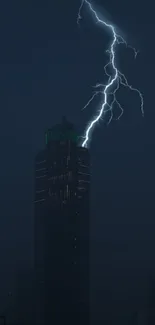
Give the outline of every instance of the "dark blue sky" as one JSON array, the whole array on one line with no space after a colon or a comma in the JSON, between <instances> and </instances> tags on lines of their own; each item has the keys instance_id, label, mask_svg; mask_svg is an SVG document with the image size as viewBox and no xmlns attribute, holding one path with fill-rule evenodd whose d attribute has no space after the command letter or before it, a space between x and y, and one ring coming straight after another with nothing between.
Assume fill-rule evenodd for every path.
<instances>
[{"instance_id":1,"label":"dark blue sky","mask_svg":"<svg viewBox=\"0 0 155 325\"><path fill-rule=\"evenodd\" d=\"M0 124L1 162L0 177L1 181L0 194L1 199L0 210L0 233L1 243L0 252L1 268L0 273L1 301L5 299L9 290L15 291L17 273L19 268L29 268L32 264L33 226L33 216L34 156L44 145L44 131L59 121L65 113L71 121L76 124L81 135L96 108L97 101L83 112L80 111L91 95L92 85L105 80L104 71L105 58L104 53L110 40L106 30L101 30L93 22L85 9L80 28L76 24L79 1L67 0L39 1L9 1L1 4L0 17L0 97L1 115ZM139 87L144 96L145 120L141 116L138 97L126 91L121 91L119 97L124 105L124 115L119 122L113 122L107 129L102 121L94 131L91 144L92 170L92 216L91 220L92 252L92 270L93 304L99 324L108 317L108 311L114 314L113 319L123 323L125 318L131 317L134 310L142 308L143 300L147 300L146 289L150 274L154 272L155 263L154 256L155 239L154 238L155 216L154 199L155 164L154 91L155 56L154 35L154 3L150 0L142 2L138 0L125 1L121 0L96 1L99 10L107 11L112 21L119 29L130 43L141 51L135 62L132 51L121 47L118 53L118 65L133 86Z\"/></svg>"}]
</instances>

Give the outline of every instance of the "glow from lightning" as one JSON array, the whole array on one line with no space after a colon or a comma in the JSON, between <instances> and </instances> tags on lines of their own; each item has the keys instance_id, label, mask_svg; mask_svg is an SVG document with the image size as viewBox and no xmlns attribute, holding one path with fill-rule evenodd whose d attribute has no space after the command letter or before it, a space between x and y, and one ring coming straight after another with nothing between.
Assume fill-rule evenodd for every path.
<instances>
[{"instance_id":1,"label":"glow from lightning","mask_svg":"<svg viewBox=\"0 0 155 325\"><path fill-rule=\"evenodd\" d=\"M134 51L135 59L138 53L135 49L128 45L125 40L121 36L116 33L114 26L110 24L105 21L100 19L97 13L93 8L91 3L86 0L82 0L79 10L77 20L78 25L81 18L81 11L85 3L88 8L95 18L97 23L99 23L110 30L112 34L112 41L109 49L106 51L109 55L109 62L105 65L104 69L105 73L108 77L108 81L106 85L102 84L98 84L94 87L97 89L87 103L82 109L84 109L89 106L89 105L97 95L102 95L103 99L98 114L90 123L85 131L84 140L81 147L87 147L88 143L90 139L90 133L94 127L97 122L108 112L110 112L110 116L108 124L112 121L113 117L113 104L116 103L120 110L120 114L117 118L119 120L123 113L123 109L121 105L116 98L116 94L121 85L133 91L137 92L140 98L140 105L142 116L144 116L144 108L143 97L141 93L138 89L134 88L129 84L125 75L120 72L117 68L115 60L116 55L115 50L116 45L123 44L127 47L130 47ZM113 76L108 73L107 69L110 65L114 72ZM108 100L110 95L114 97L110 105Z\"/></svg>"}]
</instances>

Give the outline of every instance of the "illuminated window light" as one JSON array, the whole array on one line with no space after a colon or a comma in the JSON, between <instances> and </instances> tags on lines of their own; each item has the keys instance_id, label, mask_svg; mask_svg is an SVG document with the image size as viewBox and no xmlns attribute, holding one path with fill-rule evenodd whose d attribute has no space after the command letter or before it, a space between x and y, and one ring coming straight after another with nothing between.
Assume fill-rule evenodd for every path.
<instances>
[{"instance_id":1,"label":"illuminated window light","mask_svg":"<svg viewBox=\"0 0 155 325\"><path fill-rule=\"evenodd\" d=\"M41 176L36 176L37 179L46 177L48 175L43 175Z\"/></svg>"},{"instance_id":2,"label":"illuminated window light","mask_svg":"<svg viewBox=\"0 0 155 325\"><path fill-rule=\"evenodd\" d=\"M90 176L90 174L81 172L80 170L78 173L78 174Z\"/></svg>"},{"instance_id":3,"label":"illuminated window light","mask_svg":"<svg viewBox=\"0 0 155 325\"><path fill-rule=\"evenodd\" d=\"M70 156L67 156L67 167L70 159Z\"/></svg>"},{"instance_id":4,"label":"illuminated window light","mask_svg":"<svg viewBox=\"0 0 155 325\"><path fill-rule=\"evenodd\" d=\"M40 190L37 190L36 193L41 193L47 191L44 189Z\"/></svg>"},{"instance_id":5,"label":"illuminated window light","mask_svg":"<svg viewBox=\"0 0 155 325\"><path fill-rule=\"evenodd\" d=\"M36 172L46 170L45 166L44 168L37 169Z\"/></svg>"},{"instance_id":6,"label":"illuminated window light","mask_svg":"<svg viewBox=\"0 0 155 325\"><path fill-rule=\"evenodd\" d=\"M68 175L69 180L72 180L72 172L69 172Z\"/></svg>"},{"instance_id":7,"label":"illuminated window light","mask_svg":"<svg viewBox=\"0 0 155 325\"><path fill-rule=\"evenodd\" d=\"M66 194L68 198L69 196L69 189L67 184L66 189Z\"/></svg>"},{"instance_id":8,"label":"illuminated window light","mask_svg":"<svg viewBox=\"0 0 155 325\"><path fill-rule=\"evenodd\" d=\"M89 166L82 164L79 165L82 167L89 168Z\"/></svg>"},{"instance_id":9,"label":"illuminated window light","mask_svg":"<svg viewBox=\"0 0 155 325\"><path fill-rule=\"evenodd\" d=\"M38 203L44 201L45 201L45 199L42 199L34 201L34 203Z\"/></svg>"},{"instance_id":10,"label":"illuminated window light","mask_svg":"<svg viewBox=\"0 0 155 325\"><path fill-rule=\"evenodd\" d=\"M85 191L86 189L83 187L78 187L78 190L84 191L83 190Z\"/></svg>"},{"instance_id":11,"label":"illuminated window light","mask_svg":"<svg viewBox=\"0 0 155 325\"><path fill-rule=\"evenodd\" d=\"M41 161L35 163L37 164L40 164L46 162L46 160Z\"/></svg>"}]
</instances>

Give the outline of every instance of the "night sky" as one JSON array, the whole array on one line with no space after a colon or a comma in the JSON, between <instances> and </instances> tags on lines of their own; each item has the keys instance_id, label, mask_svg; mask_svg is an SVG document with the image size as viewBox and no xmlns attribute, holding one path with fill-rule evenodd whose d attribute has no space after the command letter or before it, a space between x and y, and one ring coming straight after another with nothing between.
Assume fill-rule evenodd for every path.
<instances>
[{"instance_id":1,"label":"night sky","mask_svg":"<svg viewBox=\"0 0 155 325\"><path fill-rule=\"evenodd\" d=\"M107 32L96 25L87 10L83 10L80 27L77 26L77 15L80 2L76 0L34 1L5 1L1 2L0 17L0 101L1 112L0 125L1 159L0 178L1 182L0 191L0 236L1 240L0 251L0 312L9 303L8 291L12 292L12 302L16 291L18 273L20 268L28 270L33 265L33 203L34 181L34 158L36 153L44 147L44 130L61 121L62 115L66 115L77 127L79 135L83 135L86 125L99 107L99 101L95 100L91 106L84 111L80 111L92 94L92 86L105 80L104 68L107 58L104 53L111 39ZM155 174L154 81L155 68L154 59L155 55L154 34L155 25L153 1L128 0L96 0L96 8L115 24L129 43L140 51L135 62L132 50L119 46L117 65L128 78L130 84L140 89L144 97L145 119L141 115L139 99L136 95L123 89L119 92L119 98L124 106L124 115L119 122L114 121L107 127L103 121L98 124L93 133L90 147L92 168L91 219L91 268L92 314L93 324L117 324L122 324L126 321L134 318L136 311L140 312L148 303L150 292L150 280L155 269L155 220L154 191Z\"/></svg>"}]
</instances>

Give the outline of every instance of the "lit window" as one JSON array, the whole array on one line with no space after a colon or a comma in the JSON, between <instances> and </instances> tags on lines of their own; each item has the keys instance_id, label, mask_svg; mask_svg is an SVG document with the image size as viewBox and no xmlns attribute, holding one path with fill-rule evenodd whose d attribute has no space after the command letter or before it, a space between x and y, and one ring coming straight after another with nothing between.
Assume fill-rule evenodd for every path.
<instances>
[{"instance_id":1,"label":"lit window","mask_svg":"<svg viewBox=\"0 0 155 325\"><path fill-rule=\"evenodd\" d=\"M42 199L34 201L34 203L37 203L45 201L45 199Z\"/></svg>"},{"instance_id":2,"label":"lit window","mask_svg":"<svg viewBox=\"0 0 155 325\"><path fill-rule=\"evenodd\" d=\"M89 166L82 164L80 164L80 166L85 168L89 168Z\"/></svg>"},{"instance_id":3,"label":"lit window","mask_svg":"<svg viewBox=\"0 0 155 325\"><path fill-rule=\"evenodd\" d=\"M43 176L36 176L37 180L39 178L43 178L47 176L45 175L41 175Z\"/></svg>"},{"instance_id":4,"label":"lit window","mask_svg":"<svg viewBox=\"0 0 155 325\"><path fill-rule=\"evenodd\" d=\"M70 156L67 156L67 167L70 159Z\"/></svg>"},{"instance_id":5,"label":"lit window","mask_svg":"<svg viewBox=\"0 0 155 325\"><path fill-rule=\"evenodd\" d=\"M78 174L87 175L85 176L90 176L90 174L81 172L80 170L78 173Z\"/></svg>"},{"instance_id":6,"label":"lit window","mask_svg":"<svg viewBox=\"0 0 155 325\"><path fill-rule=\"evenodd\" d=\"M85 191L85 188L83 187L78 187L78 190L83 191Z\"/></svg>"},{"instance_id":7,"label":"lit window","mask_svg":"<svg viewBox=\"0 0 155 325\"><path fill-rule=\"evenodd\" d=\"M47 161L45 160L41 161L36 162L36 164L41 164Z\"/></svg>"},{"instance_id":8,"label":"lit window","mask_svg":"<svg viewBox=\"0 0 155 325\"><path fill-rule=\"evenodd\" d=\"M43 171L47 169L45 168L39 168L41 169L37 169L36 172L41 171Z\"/></svg>"},{"instance_id":9,"label":"lit window","mask_svg":"<svg viewBox=\"0 0 155 325\"><path fill-rule=\"evenodd\" d=\"M36 190L36 193L41 193L47 191L44 189L40 190Z\"/></svg>"},{"instance_id":10,"label":"lit window","mask_svg":"<svg viewBox=\"0 0 155 325\"><path fill-rule=\"evenodd\" d=\"M66 195L68 199L69 196L69 189L67 184L66 189Z\"/></svg>"},{"instance_id":11,"label":"lit window","mask_svg":"<svg viewBox=\"0 0 155 325\"><path fill-rule=\"evenodd\" d=\"M72 172L69 172L68 175L69 180L72 180Z\"/></svg>"}]
</instances>

